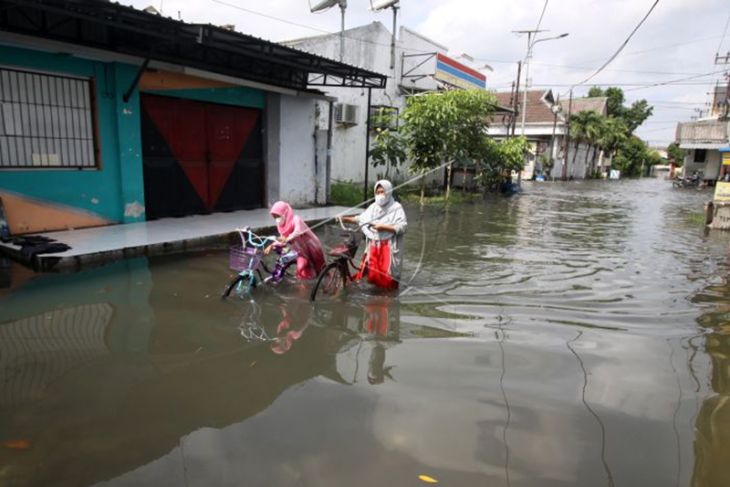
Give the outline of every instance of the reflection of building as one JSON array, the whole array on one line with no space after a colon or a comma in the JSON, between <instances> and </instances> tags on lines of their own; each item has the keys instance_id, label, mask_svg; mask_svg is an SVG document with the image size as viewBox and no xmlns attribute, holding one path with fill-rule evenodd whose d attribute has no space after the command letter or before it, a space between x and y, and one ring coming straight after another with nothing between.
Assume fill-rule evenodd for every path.
<instances>
[{"instance_id":1,"label":"reflection of building","mask_svg":"<svg viewBox=\"0 0 730 487\"><path fill-rule=\"evenodd\" d=\"M724 487L730 484L730 472L727 461L730 450L730 324L727 319L730 308L727 304L730 293L730 286L726 282L712 287L711 294L717 297L718 308L704 314L698 319L698 323L706 332L704 336L704 349L711 361L711 377L709 382L712 389L708 397L704 400L695 420L695 462L691 485L695 487ZM689 341L690 346L695 349L696 345ZM689 371L694 370L690 363Z\"/></svg>"},{"instance_id":2,"label":"reflection of building","mask_svg":"<svg viewBox=\"0 0 730 487\"><path fill-rule=\"evenodd\" d=\"M580 179L588 177L591 170L605 173L610 164L610 159L604 157L601 151L595 151L583 143L579 143L576 150L575 140L572 136L568 151L568 167L564 170L566 128L569 109L573 115L585 111L593 111L604 117L607 113L607 97L581 98L573 99L569 106L568 100L557 100L551 90L527 90L527 97L524 134L527 138L531 146L529 158L522 174L523 178L530 179L535 174L546 174L550 161L554 162L548 174L554 178L566 177ZM494 117L490 123L489 134L497 138L503 138L512 133L511 123L515 123L514 134L521 135L521 106L524 93L498 92L496 105L508 107L520 107L514 120L510 117Z\"/></svg>"},{"instance_id":3,"label":"reflection of building","mask_svg":"<svg viewBox=\"0 0 730 487\"><path fill-rule=\"evenodd\" d=\"M41 2L3 2L0 20L0 172L0 196L13 234L143 221L147 219L263 207L279 198L298 204L324 202L326 144L315 130L315 103L323 97L316 86L384 87L384 76L215 26L189 24L108 1L75 0L72 7L65 0L45 0Z\"/></svg>"},{"instance_id":4,"label":"reflection of building","mask_svg":"<svg viewBox=\"0 0 730 487\"><path fill-rule=\"evenodd\" d=\"M113 309L111 305L104 303L71 307L48 312L0 325L0 407L16 407L33 400L41 398L46 387L71 370L110 353L106 343L108 328L113 316Z\"/></svg>"}]
</instances>

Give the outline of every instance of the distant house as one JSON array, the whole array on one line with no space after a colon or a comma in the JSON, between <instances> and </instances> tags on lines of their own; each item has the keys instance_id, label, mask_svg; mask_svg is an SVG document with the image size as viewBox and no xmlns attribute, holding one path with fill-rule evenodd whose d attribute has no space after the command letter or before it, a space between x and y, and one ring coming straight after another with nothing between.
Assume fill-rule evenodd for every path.
<instances>
[{"instance_id":1,"label":"distant house","mask_svg":"<svg viewBox=\"0 0 730 487\"><path fill-rule=\"evenodd\" d=\"M588 177L591 169L598 169L604 174L611 161L599 151L595 152L584 143L579 144L576 152L575 141L571 139L570 145L567 149L568 157L566 162L566 140L568 111L574 114L584 111L594 111L606 117L607 112L607 97L579 98L573 99L570 108L567 100L557 100L551 90L528 90L527 94L524 129L524 133L530 144L530 153L522 174L523 178L529 179L538 174L544 174L556 179L562 178L581 179ZM523 135L521 109L523 98L523 92L497 92L497 105L509 107L518 106L516 118L505 116L492 117L489 134L497 138L503 138L512 133L512 124L514 124L514 135ZM592 167L594 155L596 159L596 165Z\"/></svg>"},{"instance_id":2,"label":"distant house","mask_svg":"<svg viewBox=\"0 0 730 487\"><path fill-rule=\"evenodd\" d=\"M717 180L720 175L722 159L720 150L730 146L730 121L717 119L708 119L682 123L677 124L676 139L680 148L686 150L683 168L685 177L697 172L705 182L712 184Z\"/></svg>"}]
</instances>

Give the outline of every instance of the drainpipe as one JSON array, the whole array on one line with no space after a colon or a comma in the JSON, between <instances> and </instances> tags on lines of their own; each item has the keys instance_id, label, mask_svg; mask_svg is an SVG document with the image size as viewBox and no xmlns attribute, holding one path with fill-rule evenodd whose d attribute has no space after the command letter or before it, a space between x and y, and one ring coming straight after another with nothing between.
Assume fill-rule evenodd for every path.
<instances>
[{"instance_id":1,"label":"drainpipe","mask_svg":"<svg viewBox=\"0 0 730 487\"><path fill-rule=\"evenodd\" d=\"M333 120L333 112L334 104L331 99L329 102L328 126L327 141L326 164L325 171L325 198L327 204L330 200L331 167L332 159Z\"/></svg>"},{"instance_id":2,"label":"drainpipe","mask_svg":"<svg viewBox=\"0 0 730 487\"><path fill-rule=\"evenodd\" d=\"M370 118L371 106L371 96L372 88L369 87L368 90L367 108L366 131L366 152L365 163L364 184L364 188L363 201L367 201L368 197L368 174L369 168L370 146L369 148L370 140L370 128L371 122Z\"/></svg>"}]
</instances>

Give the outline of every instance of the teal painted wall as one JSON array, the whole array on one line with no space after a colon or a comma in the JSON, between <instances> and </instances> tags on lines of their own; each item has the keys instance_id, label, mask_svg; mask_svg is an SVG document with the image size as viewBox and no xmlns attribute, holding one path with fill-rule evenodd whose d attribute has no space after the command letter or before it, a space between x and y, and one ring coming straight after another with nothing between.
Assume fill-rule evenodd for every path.
<instances>
[{"instance_id":1,"label":"teal painted wall","mask_svg":"<svg viewBox=\"0 0 730 487\"><path fill-rule=\"evenodd\" d=\"M96 119L98 128L101 159L99 169L95 170L41 169L27 170L0 170L0 189L45 202L52 203L87 211L113 222L128 222L144 220L144 198L141 156L141 136L138 92L133 94L128 103L124 103L122 97L136 75L137 68L131 65L84 60L66 54L42 52L0 45L0 57L4 66L21 69L25 68L93 78L95 82Z\"/></svg>"},{"instance_id":2,"label":"teal painted wall","mask_svg":"<svg viewBox=\"0 0 730 487\"><path fill-rule=\"evenodd\" d=\"M230 87L226 88L211 88L156 90L144 90L143 93L171 96L193 100L261 109L265 108L266 95L264 91L245 87Z\"/></svg>"}]
</instances>

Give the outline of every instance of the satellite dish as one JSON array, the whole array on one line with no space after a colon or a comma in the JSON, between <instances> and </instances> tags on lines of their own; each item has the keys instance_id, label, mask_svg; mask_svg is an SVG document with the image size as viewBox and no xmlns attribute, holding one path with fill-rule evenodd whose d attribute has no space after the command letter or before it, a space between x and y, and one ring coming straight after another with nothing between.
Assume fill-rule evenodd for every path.
<instances>
[{"instance_id":1,"label":"satellite dish","mask_svg":"<svg viewBox=\"0 0 730 487\"><path fill-rule=\"evenodd\" d=\"M378 11L397 6L400 0L377 0L375 1L371 0L371 10Z\"/></svg>"},{"instance_id":2,"label":"satellite dish","mask_svg":"<svg viewBox=\"0 0 730 487\"><path fill-rule=\"evenodd\" d=\"M310 2L310 12L316 12L328 9L336 5L339 5L343 8L347 6L346 0L321 0L313 5L312 6Z\"/></svg>"}]
</instances>

